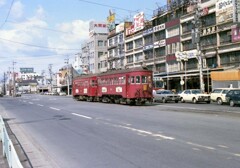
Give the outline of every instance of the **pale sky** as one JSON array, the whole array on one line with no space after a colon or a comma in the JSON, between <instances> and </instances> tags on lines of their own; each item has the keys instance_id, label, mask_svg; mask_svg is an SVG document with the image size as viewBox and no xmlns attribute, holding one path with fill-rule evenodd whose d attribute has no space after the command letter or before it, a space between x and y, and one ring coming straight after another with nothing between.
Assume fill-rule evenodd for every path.
<instances>
[{"instance_id":1,"label":"pale sky","mask_svg":"<svg viewBox=\"0 0 240 168\"><path fill-rule=\"evenodd\" d=\"M134 15L140 12L144 12L146 19L150 19L154 10L159 6L166 4L166 0L162 1L150 0L123 0L119 1L107 0L55 0L0 0L0 80L2 77L4 72L6 72L13 67L12 62L16 62L15 69L18 72L20 67L33 67L37 73L41 73L42 69L48 72L48 65L52 63L53 71L55 72L63 66L66 58L70 58L72 64L75 54L81 51L81 43L88 38L89 21L106 21L110 9L116 13L116 23L120 23L127 19L132 21Z\"/></svg>"}]
</instances>

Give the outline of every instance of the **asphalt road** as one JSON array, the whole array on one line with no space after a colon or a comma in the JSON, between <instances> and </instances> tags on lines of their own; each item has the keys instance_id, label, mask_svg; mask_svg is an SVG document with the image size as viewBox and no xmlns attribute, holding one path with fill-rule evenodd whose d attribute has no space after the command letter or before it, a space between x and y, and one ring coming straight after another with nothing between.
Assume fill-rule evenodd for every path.
<instances>
[{"instance_id":1,"label":"asphalt road","mask_svg":"<svg viewBox=\"0 0 240 168\"><path fill-rule=\"evenodd\" d=\"M61 168L204 168L239 168L240 162L240 107L230 107L226 105L206 104L176 103L169 103L165 104L161 103L143 106L131 106L101 103L83 102L76 101L69 97L64 97L41 95L23 95L22 97L16 98L5 97L0 99L1 114L8 122L13 131L16 135L28 156L33 167L52 168L52 167Z\"/></svg>"}]
</instances>

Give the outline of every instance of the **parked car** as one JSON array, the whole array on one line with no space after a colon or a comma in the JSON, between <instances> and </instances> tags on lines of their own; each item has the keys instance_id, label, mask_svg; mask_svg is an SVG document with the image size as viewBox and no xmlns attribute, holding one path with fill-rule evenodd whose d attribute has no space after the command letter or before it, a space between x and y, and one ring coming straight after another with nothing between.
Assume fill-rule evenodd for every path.
<instances>
[{"instance_id":1,"label":"parked car","mask_svg":"<svg viewBox=\"0 0 240 168\"><path fill-rule=\"evenodd\" d=\"M59 96L66 96L66 93L64 92L59 92Z\"/></svg>"},{"instance_id":2,"label":"parked car","mask_svg":"<svg viewBox=\"0 0 240 168\"><path fill-rule=\"evenodd\" d=\"M209 104L210 102L210 95L202 92L200 89L187 89L189 90L184 90L183 92L179 94L180 98L180 100L182 103L187 102L192 102L196 104L196 103L201 102L205 102Z\"/></svg>"},{"instance_id":3,"label":"parked car","mask_svg":"<svg viewBox=\"0 0 240 168\"><path fill-rule=\"evenodd\" d=\"M0 93L0 97L3 97L3 95L4 94Z\"/></svg>"},{"instance_id":4,"label":"parked car","mask_svg":"<svg viewBox=\"0 0 240 168\"><path fill-rule=\"evenodd\" d=\"M179 99L180 101L180 96L177 94L176 94L170 90L155 90L157 91L153 92L153 101L159 101L164 103L172 101L176 103L178 103Z\"/></svg>"},{"instance_id":5,"label":"parked car","mask_svg":"<svg viewBox=\"0 0 240 168\"><path fill-rule=\"evenodd\" d=\"M226 98L226 94L233 88L217 88L213 90L210 94L211 101L216 102L218 103L216 104L222 105L223 103L227 103Z\"/></svg>"},{"instance_id":6,"label":"parked car","mask_svg":"<svg viewBox=\"0 0 240 168\"><path fill-rule=\"evenodd\" d=\"M15 94L16 97L21 97L22 93L20 92L16 92L16 96Z\"/></svg>"},{"instance_id":7,"label":"parked car","mask_svg":"<svg viewBox=\"0 0 240 168\"><path fill-rule=\"evenodd\" d=\"M233 89L229 91L226 95L226 99L227 103L229 103L232 107L236 105L240 105L240 89Z\"/></svg>"}]
</instances>

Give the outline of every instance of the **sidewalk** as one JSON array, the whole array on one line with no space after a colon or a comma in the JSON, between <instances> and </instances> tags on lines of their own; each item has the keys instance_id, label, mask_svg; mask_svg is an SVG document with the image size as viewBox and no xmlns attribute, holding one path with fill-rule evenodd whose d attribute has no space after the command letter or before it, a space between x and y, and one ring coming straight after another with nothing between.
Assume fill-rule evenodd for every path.
<instances>
[{"instance_id":1,"label":"sidewalk","mask_svg":"<svg viewBox=\"0 0 240 168\"><path fill-rule=\"evenodd\" d=\"M3 151L2 153L3 149L2 146L2 142L0 142L0 168L9 168L6 157L3 156Z\"/></svg>"}]
</instances>

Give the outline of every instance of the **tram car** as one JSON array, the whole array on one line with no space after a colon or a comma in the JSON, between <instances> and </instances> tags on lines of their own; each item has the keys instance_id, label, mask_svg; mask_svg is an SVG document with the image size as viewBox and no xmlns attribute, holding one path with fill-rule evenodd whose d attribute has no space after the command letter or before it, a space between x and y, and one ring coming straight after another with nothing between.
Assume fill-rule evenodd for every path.
<instances>
[{"instance_id":1,"label":"tram car","mask_svg":"<svg viewBox=\"0 0 240 168\"><path fill-rule=\"evenodd\" d=\"M139 68L135 68L120 70L114 70L92 76L82 76L78 77L73 80L73 97L79 100L99 101L102 102L116 103L137 105L144 104L147 102L152 102L153 95L152 94L152 71L141 67L137 67ZM84 83L85 81L85 85L79 83Z\"/></svg>"},{"instance_id":2,"label":"tram car","mask_svg":"<svg viewBox=\"0 0 240 168\"><path fill-rule=\"evenodd\" d=\"M98 84L97 94L99 101L108 102L120 103L125 104L143 104L147 101L152 101L152 71L142 68L138 68L126 69L122 70L112 71L100 74L99 74L97 78Z\"/></svg>"},{"instance_id":3,"label":"tram car","mask_svg":"<svg viewBox=\"0 0 240 168\"><path fill-rule=\"evenodd\" d=\"M92 101L96 101L95 100L97 96L97 79L96 75L81 75L83 76L79 76L73 79L72 89L73 97L78 100Z\"/></svg>"}]
</instances>

